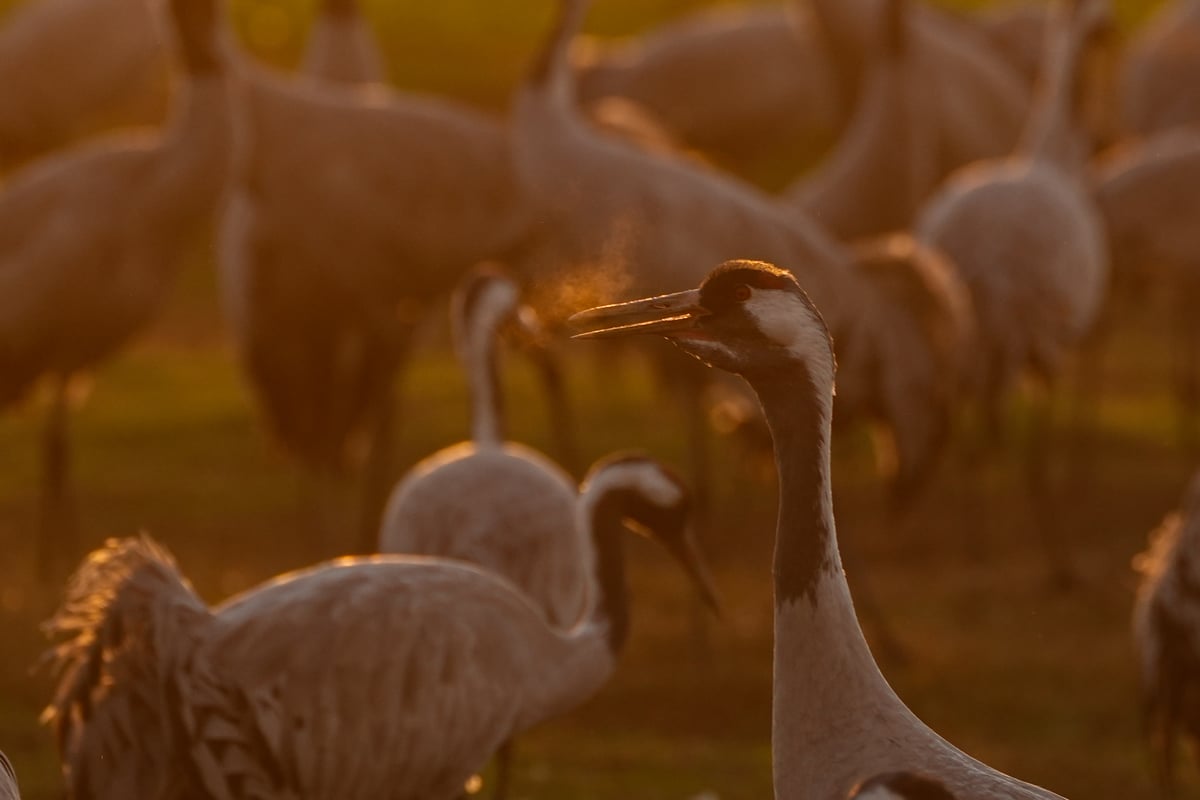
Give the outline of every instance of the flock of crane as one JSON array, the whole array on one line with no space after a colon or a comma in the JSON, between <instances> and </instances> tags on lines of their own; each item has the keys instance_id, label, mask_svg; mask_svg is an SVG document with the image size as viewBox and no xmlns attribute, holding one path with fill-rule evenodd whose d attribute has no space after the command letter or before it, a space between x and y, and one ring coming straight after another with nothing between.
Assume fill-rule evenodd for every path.
<instances>
[{"instance_id":1,"label":"flock of crane","mask_svg":"<svg viewBox=\"0 0 1200 800\"><path fill-rule=\"evenodd\" d=\"M667 348L651 351L689 419L694 488L649 455L621 452L595 463L580 486L550 458L506 439L496 361L500 341L524 341L556 387L554 332L568 325L582 338L663 337L711 367L741 376L762 407L779 471L772 748L777 798L1056 798L959 752L913 716L881 676L856 619L835 534L829 469L836 345L838 417L866 417L889 433L895 456L891 494L898 512L925 487L965 406L995 430L1022 375L1050 386L1082 349L1092 348L1121 298L1149 280L1167 287L1175 315L1176 387L1185 416L1200 403L1200 227L1191 223L1200 195L1200 1L1172 1L1119 59L1108 0L1067 0L962 18L915 0L804 0L692 17L615 50L580 43L588 0L557 0L557 16L502 121L448 100L404 94L384 86L384 62L353 0L325 0L299 76L267 70L238 50L220 0L33 0L0 27L0 74L54 77L57 88L6 79L0 106L0 218L0 407L18 402L44 379L52 386L44 444L38 566L45 579L78 554L67 431L70 384L140 333L162 305L185 254L215 228L224 316L267 424L283 448L316 473L363 469L362 544L386 556L346 557L278 578L210 609L200 600L165 549L147 537L111 541L84 559L49 627L59 684L45 717L57 736L69 797L455 799L492 756L499 756L497 796L505 794L512 737L588 699L611 675L631 624L622 542L629 527L664 546L714 610L719 604L688 524L707 494L702 391L713 374ZM1161 785L1170 787L1175 737L1200 730L1195 695L1200 686L1200 486L1194 486L1144 554L1134 628ZM471 381L472 439L431 456L389 488L396 382L431 308L451 293L455 348ZM164 48L175 71L169 118L160 131L67 144L75 129L132 84ZM775 197L713 164L830 132L837 140L818 166ZM18 797L11 766L0 757L0 799ZM1048 531L1042 532L1056 571L1068 570ZM1032 484L1046 494L1040 458L1031 458ZM1043 447L1046 427L1032 427L1031 453ZM561 401L560 439L573 427Z\"/></svg>"}]
</instances>

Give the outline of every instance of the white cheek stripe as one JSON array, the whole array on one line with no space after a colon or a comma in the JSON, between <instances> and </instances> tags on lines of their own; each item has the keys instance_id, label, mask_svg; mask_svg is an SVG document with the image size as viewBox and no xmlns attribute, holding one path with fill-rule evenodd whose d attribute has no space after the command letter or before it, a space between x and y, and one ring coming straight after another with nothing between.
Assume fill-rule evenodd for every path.
<instances>
[{"instance_id":1,"label":"white cheek stripe","mask_svg":"<svg viewBox=\"0 0 1200 800\"><path fill-rule=\"evenodd\" d=\"M814 381L819 386L833 384L833 367L827 333L800 297L788 292L752 289L751 297L743 304L747 312L752 317L763 334L780 346L785 348L796 358L804 362L812 372Z\"/></svg>"},{"instance_id":2,"label":"white cheek stripe","mask_svg":"<svg viewBox=\"0 0 1200 800\"><path fill-rule=\"evenodd\" d=\"M656 505L665 508L677 505L684 499L681 487L665 473L659 464L649 461L632 461L618 463L602 468L589 482L585 490L589 494L599 495L611 489L633 489Z\"/></svg>"}]
</instances>

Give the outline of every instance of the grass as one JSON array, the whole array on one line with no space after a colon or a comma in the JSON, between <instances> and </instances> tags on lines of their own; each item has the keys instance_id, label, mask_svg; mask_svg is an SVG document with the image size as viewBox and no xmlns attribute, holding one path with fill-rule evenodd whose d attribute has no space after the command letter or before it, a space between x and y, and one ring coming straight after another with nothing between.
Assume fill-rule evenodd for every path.
<instances>
[{"instance_id":1,"label":"grass","mask_svg":"<svg viewBox=\"0 0 1200 800\"><path fill-rule=\"evenodd\" d=\"M901 696L934 727L981 759L1068 796L1112 800L1153 796L1137 734L1133 662L1127 630L1134 581L1128 566L1149 530L1174 503L1195 462L1176 445L1160 335L1146 316L1125 324L1111 360L1091 457L1082 467L1062 470L1061 525L1084 580L1070 593L1048 590L1012 447L973 483L952 457L914 517L899 529L883 525L882 492L862 436L838 443L835 470L839 530L857 555L848 577L858 591L869 581L910 653L908 662L882 664ZM715 445L721 480L704 537L727 608L721 623L699 623L681 577L649 547L633 547L635 615L631 645L613 682L587 706L530 734L519 744L517 798L687 798L708 790L727 800L770 796L770 553L775 491L752 455L724 439ZM151 335L101 369L91 395L73 417L72 439L85 546L145 529L169 545L204 597L214 602L282 571L314 562L338 550L313 530L305 480L267 437L220 328L210 263L199 257L186 271L170 306ZM31 578L40 403L0 416L0 635L0 747L12 757L28 800L56 799L60 791L52 742L35 721L50 692L50 677L28 671L44 644L36 625L52 611L59 590L41 591ZM380 29L396 83L501 108L553 6L470 0L404 4L373 0L367 10ZM639 361L598 366L583 359L570 373L587 455L635 445L682 465L683 436ZM466 410L462 383L443 346L422 353L409 376L399 463L403 466L465 435ZM239 32L268 58L286 64L295 60L312 5L288 0L243 0L234 4ZM600 0L590 28L609 35L635 32L699 4L675 0ZM539 397L528 369L516 362L509 371L513 437L548 448ZM334 513L349 521L352 492L342 486ZM1126 22L1149 11L1150 4L1120 3Z\"/></svg>"}]
</instances>

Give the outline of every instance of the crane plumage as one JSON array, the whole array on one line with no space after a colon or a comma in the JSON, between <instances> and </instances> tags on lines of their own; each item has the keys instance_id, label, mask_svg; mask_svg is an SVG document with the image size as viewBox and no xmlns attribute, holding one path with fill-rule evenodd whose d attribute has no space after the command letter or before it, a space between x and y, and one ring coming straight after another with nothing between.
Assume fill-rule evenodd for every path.
<instances>
[{"instance_id":1,"label":"crane plumage","mask_svg":"<svg viewBox=\"0 0 1200 800\"><path fill-rule=\"evenodd\" d=\"M650 153L594 131L577 110L573 73L569 63L570 46L588 11L587 0L556 0L559 13L515 98L513 112L514 166L537 223L534 236L521 254L521 270L554 287L594 292L597 285L620 285L626 293L653 293L677 282L699 280L696 265L745 255L767 259L796 270L824 304L830 317L849 326L857 319L862 287L854 271L850 252L805 216L778 204L772 196L705 165ZM689 430L693 483L701 506L709 497L703 413L696 401L705 378L702 372L668 359L659 363L664 385L678 393Z\"/></svg>"},{"instance_id":2,"label":"crane plumage","mask_svg":"<svg viewBox=\"0 0 1200 800\"><path fill-rule=\"evenodd\" d=\"M917 85L924 88L924 111L935 134L934 150L940 176L966 163L1009 153L1017 141L1029 106L1031 92L1012 67L990 48L982 34L946 12L925 3L915 3L908 20L908 38ZM884 0L804 0L817 20L847 110L853 107L871 60L871 43Z\"/></svg>"},{"instance_id":3,"label":"crane plumage","mask_svg":"<svg viewBox=\"0 0 1200 800\"><path fill-rule=\"evenodd\" d=\"M942 174L938 159L939 133L928 86L922 82L919 70L921 56L909 44L909 0L887 0L872 35L854 111L836 145L815 171L800 178L785 190L784 201L806 213L834 235L846 241L908 229L918 206L932 191Z\"/></svg>"},{"instance_id":4,"label":"crane plumage","mask_svg":"<svg viewBox=\"0 0 1200 800\"><path fill-rule=\"evenodd\" d=\"M518 90L513 111L515 166L539 219L539 238L532 243L529 270L553 270L557 275L574 268L617 272L631 292L655 291L674 281L696 279L695 263L752 253L803 272L814 293L827 299L831 316L844 314L841 304L851 304L849 257L839 244L804 217L787 213L761 192L699 164L650 154L596 133L584 123L575 105L573 78L569 65L569 44L581 25L589 4L581 0L559 0L560 18L546 40L530 75Z\"/></svg>"},{"instance_id":5,"label":"crane plumage","mask_svg":"<svg viewBox=\"0 0 1200 800\"><path fill-rule=\"evenodd\" d=\"M613 47L580 46L575 53L581 101L587 104L609 95L622 95L647 108L667 129L691 145L730 160L759 156L766 147L773 151L825 143L840 131L861 99L862 77L871 58L872 25L880 16L878 3L865 0L834 0L844 12L832 41L819 23L816 3L795 1L779 5L702 11L661 27L636 40ZM993 52L973 19L966 24L921 2L914 9L913 32L922 87L935 86L928 114L939 133L939 175L973 159L1006 153L1015 143L1029 98L1029 89L1006 61Z\"/></svg>"},{"instance_id":6,"label":"crane plumage","mask_svg":"<svg viewBox=\"0 0 1200 800\"><path fill-rule=\"evenodd\" d=\"M161 109L161 92L156 85L164 49L149 6L154 0L36 0L12 9L0 24L0 75L10 76L0 101L0 171L50 152L97 129L136 120L148 123L156 120Z\"/></svg>"},{"instance_id":7,"label":"crane plumage","mask_svg":"<svg viewBox=\"0 0 1200 800\"><path fill-rule=\"evenodd\" d=\"M303 71L310 76L350 87L359 87L369 84L386 82L386 66L369 26L362 16L357 0L322 0L305 53Z\"/></svg>"},{"instance_id":8,"label":"crane plumage","mask_svg":"<svg viewBox=\"0 0 1200 800\"><path fill-rule=\"evenodd\" d=\"M239 352L270 425L282 445L314 470L340 470L355 462L360 442L387 399L394 373L405 357L411 328L422 319L429 305L449 292L466 267L513 247L529 225L510 170L506 135L496 120L450 102L398 94L379 88L366 95L326 90L251 68L237 112L234 185L221 228L222 296ZM296 341L310 341L311 347L297 348Z\"/></svg>"},{"instance_id":9,"label":"crane plumage","mask_svg":"<svg viewBox=\"0 0 1200 800\"><path fill-rule=\"evenodd\" d=\"M680 479L662 464L641 454L619 453L600 460L590 468L577 494L567 475L537 452L509 442L456 457L461 445L428 459L430 471L407 476L390 499L381 536L380 551L438 556L471 562L512 582L541 611L550 626L564 631L585 617L598 592L592 531L606 519L631 521L643 527L655 528L672 523L662 517L686 518L690 511L690 496ZM495 797L505 797L510 780L513 744L510 737L497 752ZM701 588L702 598L714 611L718 605L705 569L693 559L684 559ZM615 508L613 497L625 498Z\"/></svg>"},{"instance_id":10,"label":"crane plumage","mask_svg":"<svg viewBox=\"0 0 1200 800\"><path fill-rule=\"evenodd\" d=\"M357 92L286 78L252 66L246 68L236 116L234 180L220 227L221 295L240 359L275 440L324 484L332 476L361 473L358 536L365 553L374 547L381 509L391 482L396 379L411 352L412 333L468 267L511 250L528 234L529 218L513 177L507 133L497 120L451 101L399 93L377 84Z\"/></svg>"},{"instance_id":11,"label":"crane plumage","mask_svg":"<svg viewBox=\"0 0 1200 800\"><path fill-rule=\"evenodd\" d=\"M554 628L530 598L505 578L462 561L414 556L349 557L281 576L209 610L182 577L168 553L146 537L111 541L89 556L69 584L66 601L46 629L62 641L47 654L62 678L45 716L60 741L64 773L73 796L112 798L171 796L172 787L201 787L213 798L280 797L423 800L457 797L469 777L512 735L573 708L604 685L629 632L629 613L622 541L626 517L666 548L709 593L688 531L685 494L677 483L645 496L625 484L609 482L590 507L596 595L588 614L569 629Z\"/></svg>"},{"instance_id":12,"label":"crane plumage","mask_svg":"<svg viewBox=\"0 0 1200 800\"><path fill-rule=\"evenodd\" d=\"M20 794L16 774L6 755L0 751L0 800L20 800Z\"/></svg>"},{"instance_id":13,"label":"crane plumage","mask_svg":"<svg viewBox=\"0 0 1200 800\"><path fill-rule=\"evenodd\" d=\"M789 151L804 143L825 141L842 125L828 60L812 30L812 23L794 8L780 5L714 7L670 21L635 39L613 45L581 38L572 48L572 62L577 74L580 103L587 109L611 97L625 98L648 111L667 131L691 147L726 158L757 157L764 147ZM755 59L744 58L745 53L755 53Z\"/></svg>"},{"instance_id":14,"label":"crane plumage","mask_svg":"<svg viewBox=\"0 0 1200 800\"><path fill-rule=\"evenodd\" d=\"M536 450L505 439L496 358L497 340L501 327L521 318L518 286L504 273L488 268L469 273L457 290L452 304L456 349L467 375L471 398L471 440L445 448L416 464L394 488L385 509L379 542L379 552L424 554L460 558L477 563L507 577L532 598L554 626L566 627L578 620L585 609L591 558L587 532L577 526L577 491L573 480L562 468Z\"/></svg>"},{"instance_id":15,"label":"crane plumage","mask_svg":"<svg viewBox=\"0 0 1200 800\"><path fill-rule=\"evenodd\" d=\"M1151 534L1148 548L1133 561L1140 578L1133 611L1133 639L1138 658L1143 724L1151 749L1156 779L1163 796L1172 796L1174 787L1174 764L1177 739L1182 735L1193 741L1200 737L1200 708L1197 704L1200 686L1200 556L1200 474L1193 477L1185 492L1179 509L1169 514Z\"/></svg>"},{"instance_id":16,"label":"crane plumage","mask_svg":"<svg viewBox=\"0 0 1200 800\"><path fill-rule=\"evenodd\" d=\"M1193 128L1173 128L1118 147L1093 167L1094 194L1104 219L1112 261L1114 292L1117 302L1137 302L1147 289L1162 296L1170 325L1173 387L1185 434L1191 434L1200 397L1200 324L1193 310L1200 290L1200 235L1191 212L1200 200L1200 133Z\"/></svg>"},{"instance_id":17,"label":"crane plumage","mask_svg":"<svg viewBox=\"0 0 1200 800\"><path fill-rule=\"evenodd\" d=\"M838 418L843 422L867 419L875 423L890 442L880 442L878 457L890 479L891 509L901 512L914 502L928 481L949 438L953 416L964 394L963 380L975 335L975 322L970 293L953 264L943 254L916 241L911 235L899 233L854 243L855 266L873 291L866 293L859 334L833 329L838 346L839 375L837 400Z\"/></svg>"},{"instance_id":18,"label":"crane plumage","mask_svg":"<svg viewBox=\"0 0 1200 800\"><path fill-rule=\"evenodd\" d=\"M895 694L879 671L857 623L837 544L830 479L830 439L835 365L830 335L818 309L788 271L757 262L733 261L717 266L697 289L579 312L571 320L591 338L657 333L711 366L741 375L758 395L773 435L781 489L774 562L775 620L772 756L776 797L844 797L861 775L913 769L936 778L955 794L980 800L1047 800L1057 795L1008 777L960 752L919 721Z\"/></svg>"},{"instance_id":19,"label":"crane plumage","mask_svg":"<svg viewBox=\"0 0 1200 800\"><path fill-rule=\"evenodd\" d=\"M217 11L212 0L173 0L174 47L182 78L174 96L172 116L159 134L112 136L33 163L13 174L0 192L0 406L12 404L26 394L40 378L51 377L57 382L47 430L43 500L48 517L57 518L43 537L42 571L49 569L51 538L72 525L61 517L67 504L66 391L71 377L95 366L144 328L162 304L187 246L210 223L223 187L229 148L229 93L216 26Z\"/></svg>"},{"instance_id":20,"label":"crane plumage","mask_svg":"<svg viewBox=\"0 0 1200 800\"><path fill-rule=\"evenodd\" d=\"M1169 128L1200 123L1200 2L1196 0L1174 0L1163 4L1161 8L1130 45L1121 78L1120 92L1124 127L1131 133L1144 136L1165 131Z\"/></svg>"},{"instance_id":21,"label":"crane plumage","mask_svg":"<svg viewBox=\"0 0 1200 800\"><path fill-rule=\"evenodd\" d=\"M1047 4L1038 2L1001 3L977 12L977 26L989 44L1012 66L1028 85L1035 86L1042 68L1042 60L1049 17Z\"/></svg>"},{"instance_id":22,"label":"crane plumage","mask_svg":"<svg viewBox=\"0 0 1200 800\"><path fill-rule=\"evenodd\" d=\"M1030 366L1045 375L1055 374L1065 353L1081 341L1095 321L1106 294L1109 266L1102 221L1085 184L1084 160L1089 149L1079 113L1080 63L1093 38L1102 33L1108 23L1106 2L1061 3L1046 61L1045 85L1026 127L1023 144L1014 157L969 165L951 176L920 213L915 229L919 240L946 253L971 291L982 351L973 382L984 398L998 398L1018 373Z\"/></svg>"},{"instance_id":23,"label":"crane plumage","mask_svg":"<svg viewBox=\"0 0 1200 800\"><path fill-rule=\"evenodd\" d=\"M1200 261L1200 235L1192 224L1188 209L1194 205L1200 179L1200 131L1188 128L1174 128L1155 135L1124 143L1094 162L1091 175L1095 195L1105 223L1112 260L1114 282L1136 285L1172 276L1181 278Z\"/></svg>"},{"instance_id":24,"label":"crane plumage","mask_svg":"<svg viewBox=\"0 0 1200 800\"><path fill-rule=\"evenodd\" d=\"M939 782L934 779L908 772L894 772L875 776L862 782L851 791L850 800L955 800L954 796Z\"/></svg>"},{"instance_id":25,"label":"crane plumage","mask_svg":"<svg viewBox=\"0 0 1200 800\"><path fill-rule=\"evenodd\" d=\"M904 306L906 299L855 263L859 254L833 237L807 216L740 182L700 166L654 156L595 134L581 122L573 102L573 79L566 62L570 41L586 14L587 4L578 0L561 0L559 23L547 39L533 71L517 95L514 114L516 163L542 221L541 236L530 249L530 258L558 272L569 271L585 286L608 279L622 283L625 292L657 292L677 281L700 279L696 266L735 257L758 256L794 271L817 300L840 342L858 341L860 352L872 354L855 368L866 373L862 386L914 388L905 359L873 357L895 353L899 337L891 336L896 328L912 329L921 312ZM912 464L930 459L910 447L928 435L907 433L903 458ZM939 413L945 398L928 396L928 413ZM694 387L697 376L676 375L673 384ZM928 247L908 247L907 252L917 259L926 259ZM944 304L939 314L957 320L959 308ZM705 496L703 467L696 467L698 495ZM916 275L937 272L940 265L914 268ZM938 382L924 382L927 389L940 393ZM883 400L895 409L900 398ZM941 358L920 353L918 360ZM896 416L884 416L885 423L892 424Z\"/></svg>"}]
</instances>

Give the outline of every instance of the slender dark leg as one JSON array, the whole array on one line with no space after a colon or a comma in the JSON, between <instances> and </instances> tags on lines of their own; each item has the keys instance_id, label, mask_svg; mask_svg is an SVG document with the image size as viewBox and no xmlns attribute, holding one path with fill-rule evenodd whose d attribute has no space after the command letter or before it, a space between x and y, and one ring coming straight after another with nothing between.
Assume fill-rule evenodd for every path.
<instances>
[{"instance_id":1,"label":"slender dark leg","mask_svg":"<svg viewBox=\"0 0 1200 800\"><path fill-rule=\"evenodd\" d=\"M495 774L496 778L495 786L492 795L493 800L506 800L511 780L511 769L515 748L514 739L510 738L505 741L496 752L495 760L496 766Z\"/></svg>"},{"instance_id":2,"label":"slender dark leg","mask_svg":"<svg viewBox=\"0 0 1200 800\"><path fill-rule=\"evenodd\" d=\"M1043 387L1031 401L1026 453L1026 472L1030 496L1035 516L1035 525L1040 543L1046 556L1051 584L1056 588L1068 588L1077 581L1068 556L1058 506L1049 475L1049 454L1052 450L1052 398L1048 387Z\"/></svg>"},{"instance_id":3,"label":"slender dark leg","mask_svg":"<svg viewBox=\"0 0 1200 800\"><path fill-rule=\"evenodd\" d=\"M702 393L697 386L694 391L685 390L680 396L687 428L686 433L688 441L695 514L701 520L708 520L711 509L712 495L710 482L711 468L711 456L709 444L709 428L706 409L701 399Z\"/></svg>"},{"instance_id":4,"label":"slender dark leg","mask_svg":"<svg viewBox=\"0 0 1200 800\"><path fill-rule=\"evenodd\" d=\"M702 400L703 393L697 386L694 391L686 391L680 395L686 420L692 475L694 522L698 540L702 549L709 539L708 533L711 521L711 492L709 480L711 472L707 411ZM689 605L689 627L692 651L698 656L703 657L712 652L709 608L695 595Z\"/></svg>"},{"instance_id":5,"label":"slender dark leg","mask_svg":"<svg viewBox=\"0 0 1200 800\"><path fill-rule=\"evenodd\" d=\"M1178 724L1178 704L1182 698L1176 688L1174 679L1168 675L1161 675L1156 695L1146 705L1146 712L1144 717L1151 764L1160 797L1166 800L1175 797L1175 734Z\"/></svg>"},{"instance_id":6,"label":"slender dark leg","mask_svg":"<svg viewBox=\"0 0 1200 800\"><path fill-rule=\"evenodd\" d=\"M1179 412L1180 439L1186 448L1193 449L1198 445L1198 418L1200 414L1200 343L1200 322L1191 301L1198 295L1191 281L1185 281L1173 301L1173 318L1174 342L1172 364L1173 380Z\"/></svg>"},{"instance_id":7,"label":"slender dark leg","mask_svg":"<svg viewBox=\"0 0 1200 800\"><path fill-rule=\"evenodd\" d=\"M995 461L1000 450L1000 431L1002 427L1002 415L998 384L990 378L985 387L974 396L969 406L972 413L960 453L960 480L956 481L956 491L960 529L964 531L963 552L967 560L975 564L983 563L987 552L990 529L988 515L980 513L987 505L985 484L988 477L988 465Z\"/></svg>"},{"instance_id":8,"label":"slender dark leg","mask_svg":"<svg viewBox=\"0 0 1200 800\"><path fill-rule=\"evenodd\" d=\"M68 438L69 375L56 376L50 408L48 412L43 441L43 468L37 558L38 574L43 583L54 580L57 566L78 554L78 529L70 486L70 458Z\"/></svg>"},{"instance_id":9,"label":"slender dark leg","mask_svg":"<svg viewBox=\"0 0 1200 800\"><path fill-rule=\"evenodd\" d=\"M373 415L369 450L364 472L357 530L358 550L363 553L375 553L378 548L378 537L382 514L393 480L395 441L396 395L393 377L389 377Z\"/></svg>"},{"instance_id":10,"label":"slender dark leg","mask_svg":"<svg viewBox=\"0 0 1200 800\"><path fill-rule=\"evenodd\" d=\"M1100 433L1099 408L1104 386L1105 357L1109 350L1108 340L1111 327L1107 319L1102 319L1094 332L1085 341L1078 354L1074 368L1074 378L1071 396L1070 420L1072 433L1069 448L1069 476L1073 485L1086 494L1094 482L1094 478L1098 452L1097 444Z\"/></svg>"},{"instance_id":11,"label":"slender dark leg","mask_svg":"<svg viewBox=\"0 0 1200 800\"><path fill-rule=\"evenodd\" d=\"M529 348L529 356L541 377L546 397L552 438L559 463L571 474L579 476L581 468L579 449L573 415L567 395L566 383L558 354L545 347Z\"/></svg>"},{"instance_id":12,"label":"slender dark leg","mask_svg":"<svg viewBox=\"0 0 1200 800\"><path fill-rule=\"evenodd\" d=\"M306 532L314 561L338 554L344 548L339 540L339 533L344 537L344 520L340 518L341 507L340 498L341 483L338 474L328 469L315 470L304 468L299 473L296 486L297 492L296 510L298 514L297 529Z\"/></svg>"}]
</instances>

